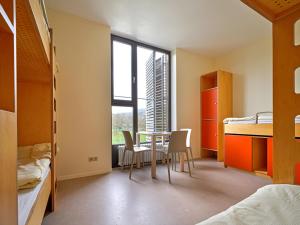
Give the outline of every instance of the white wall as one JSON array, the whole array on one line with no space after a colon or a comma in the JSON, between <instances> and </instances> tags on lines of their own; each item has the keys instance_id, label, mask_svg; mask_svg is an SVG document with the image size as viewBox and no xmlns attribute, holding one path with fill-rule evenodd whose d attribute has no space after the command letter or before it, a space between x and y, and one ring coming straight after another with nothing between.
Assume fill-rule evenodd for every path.
<instances>
[{"instance_id":1,"label":"white wall","mask_svg":"<svg viewBox=\"0 0 300 225\"><path fill-rule=\"evenodd\" d=\"M237 49L223 56L217 57L215 61L215 68L227 71L233 73L233 112L236 117L251 115L261 111L272 111L272 40L271 33L270 36L257 41L249 45L239 49Z\"/></svg>"},{"instance_id":2,"label":"white wall","mask_svg":"<svg viewBox=\"0 0 300 225\"><path fill-rule=\"evenodd\" d=\"M67 179L82 176L104 173L111 171L111 112L110 67L110 29L106 26L63 13L49 9L48 12L50 23L54 30L54 38L57 49L57 57L60 67L60 72L57 78L57 88L58 132L58 143L60 150L58 157L58 175L59 179ZM88 162L89 156L98 156L98 162Z\"/></svg>"},{"instance_id":3,"label":"white wall","mask_svg":"<svg viewBox=\"0 0 300 225\"><path fill-rule=\"evenodd\" d=\"M182 49L176 49L176 78L177 76L176 85L176 97L176 112L177 116L176 121L177 125L177 129L184 128L192 128L192 139L193 153L195 158L200 156L200 137L201 133L200 124L200 76L209 72L213 71L213 60L194 53L189 52ZM171 110L175 110L174 108Z\"/></svg>"}]
</instances>

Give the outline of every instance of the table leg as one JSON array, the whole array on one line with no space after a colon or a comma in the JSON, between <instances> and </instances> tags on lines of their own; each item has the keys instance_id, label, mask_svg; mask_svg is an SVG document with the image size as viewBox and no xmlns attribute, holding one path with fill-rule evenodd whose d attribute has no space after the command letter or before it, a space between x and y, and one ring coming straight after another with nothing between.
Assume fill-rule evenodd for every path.
<instances>
[{"instance_id":1,"label":"table leg","mask_svg":"<svg viewBox=\"0 0 300 225\"><path fill-rule=\"evenodd\" d=\"M185 158L184 153L179 153L180 157L180 172L184 172L184 156Z\"/></svg>"},{"instance_id":2,"label":"table leg","mask_svg":"<svg viewBox=\"0 0 300 225\"><path fill-rule=\"evenodd\" d=\"M152 157L152 161L151 174L152 178L156 178L156 136L151 136L151 141Z\"/></svg>"},{"instance_id":3,"label":"table leg","mask_svg":"<svg viewBox=\"0 0 300 225\"><path fill-rule=\"evenodd\" d=\"M140 163L141 161L141 157L142 157L140 153L136 155L136 167L139 168L141 167ZM136 136L136 146L140 146L140 134L137 133Z\"/></svg>"},{"instance_id":4,"label":"table leg","mask_svg":"<svg viewBox=\"0 0 300 225\"><path fill-rule=\"evenodd\" d=\"M140 134L138 133L136 133L136 146L140 146Z\"/></svg>"}]
</instances>

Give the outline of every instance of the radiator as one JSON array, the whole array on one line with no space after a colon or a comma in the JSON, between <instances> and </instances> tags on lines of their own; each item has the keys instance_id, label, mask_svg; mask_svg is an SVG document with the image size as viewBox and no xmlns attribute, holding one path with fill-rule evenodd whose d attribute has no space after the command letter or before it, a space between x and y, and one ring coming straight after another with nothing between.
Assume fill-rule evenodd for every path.
<instances>
[{"instance_id":1,"label":"radiator","mask_svg":"<svg viewBox=\"0 0 300 225\"><path fill-rule=\"evenodd\" d=\"M124 161L124 166L128 166L131 164L132 156L132 152L128 151L126 151ZM119 146L118 149L118 165L121 166L122 166L122 159L124 150L124 146ZM152 152L151 151L148 151L144 152L144 163L150 163L151 161L151 156ZM163 159L163 154L159 152L157 152L156 157L157 160L160 161ZM151 148L151 144L142 144L141 146L147 147ZM162 144L157 144L157 148L162 148ZM136 162L136 160L134 160L134 165Z\"/></svg>"}]
</instances>

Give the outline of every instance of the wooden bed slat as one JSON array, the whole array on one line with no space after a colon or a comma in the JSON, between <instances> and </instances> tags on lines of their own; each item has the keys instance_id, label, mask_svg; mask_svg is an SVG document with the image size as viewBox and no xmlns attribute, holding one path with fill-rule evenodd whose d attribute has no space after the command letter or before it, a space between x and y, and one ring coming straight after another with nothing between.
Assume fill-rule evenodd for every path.
<instances>
[{"instance_id":1,"label":"wooden bed slat","mask_svg":"<svg viewBox=\"0 0 300 225\"><path fill-rule=\"evenodd\" d=\"M19 0L16 5L17 15L17 47L18 59L17 63L18 67L18 80L21 81L47 82L51 82L52 71L50 63L50 41L47 45L44 32L42 33L39 32L43 22L39 20L44 19L39 16L39 13L33 14L36 9L36 4L39 4L37 0ZM35 3L33 9L31 3ZM37 23L35 19L38 19Z\"/></svg>"},{"instance_id":2,"label":"wooden bed slat","mask_svg":"<svg viewBox=\"0 0 300 225\"><path fill-rule=\"evenodd\" d=\"M269 20L273 22L282 18L290 14L296 10L300 9L300 0L240 0L244 3L250 7Z\"/></svg>"}]
</instances>

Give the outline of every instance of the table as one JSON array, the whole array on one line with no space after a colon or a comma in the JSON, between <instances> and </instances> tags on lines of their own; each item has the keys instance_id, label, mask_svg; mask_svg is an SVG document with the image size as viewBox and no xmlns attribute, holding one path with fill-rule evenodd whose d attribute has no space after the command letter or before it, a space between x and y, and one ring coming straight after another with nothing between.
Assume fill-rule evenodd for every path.
<instances>
[{"instance_id":1,"label":"table","mask_svg":"<svg viewBox=\"0 0 300 225\"><path fill-rule=\"evenodd\" d=\"M136 145L139 146L140 146L140 136L143 135L151 137L151 147L152 153L151 162L152 160L151 167L151 174L152 178L156 178L156 138L158 137L162 137L163 139L163 144L165 138L170 136L171 134L171 132L153 132L145 131L141 131L136 133ZM182 172L184 168L184 158L182 157L180 157L180 166Z\"/></svg>"}]
</instances>

